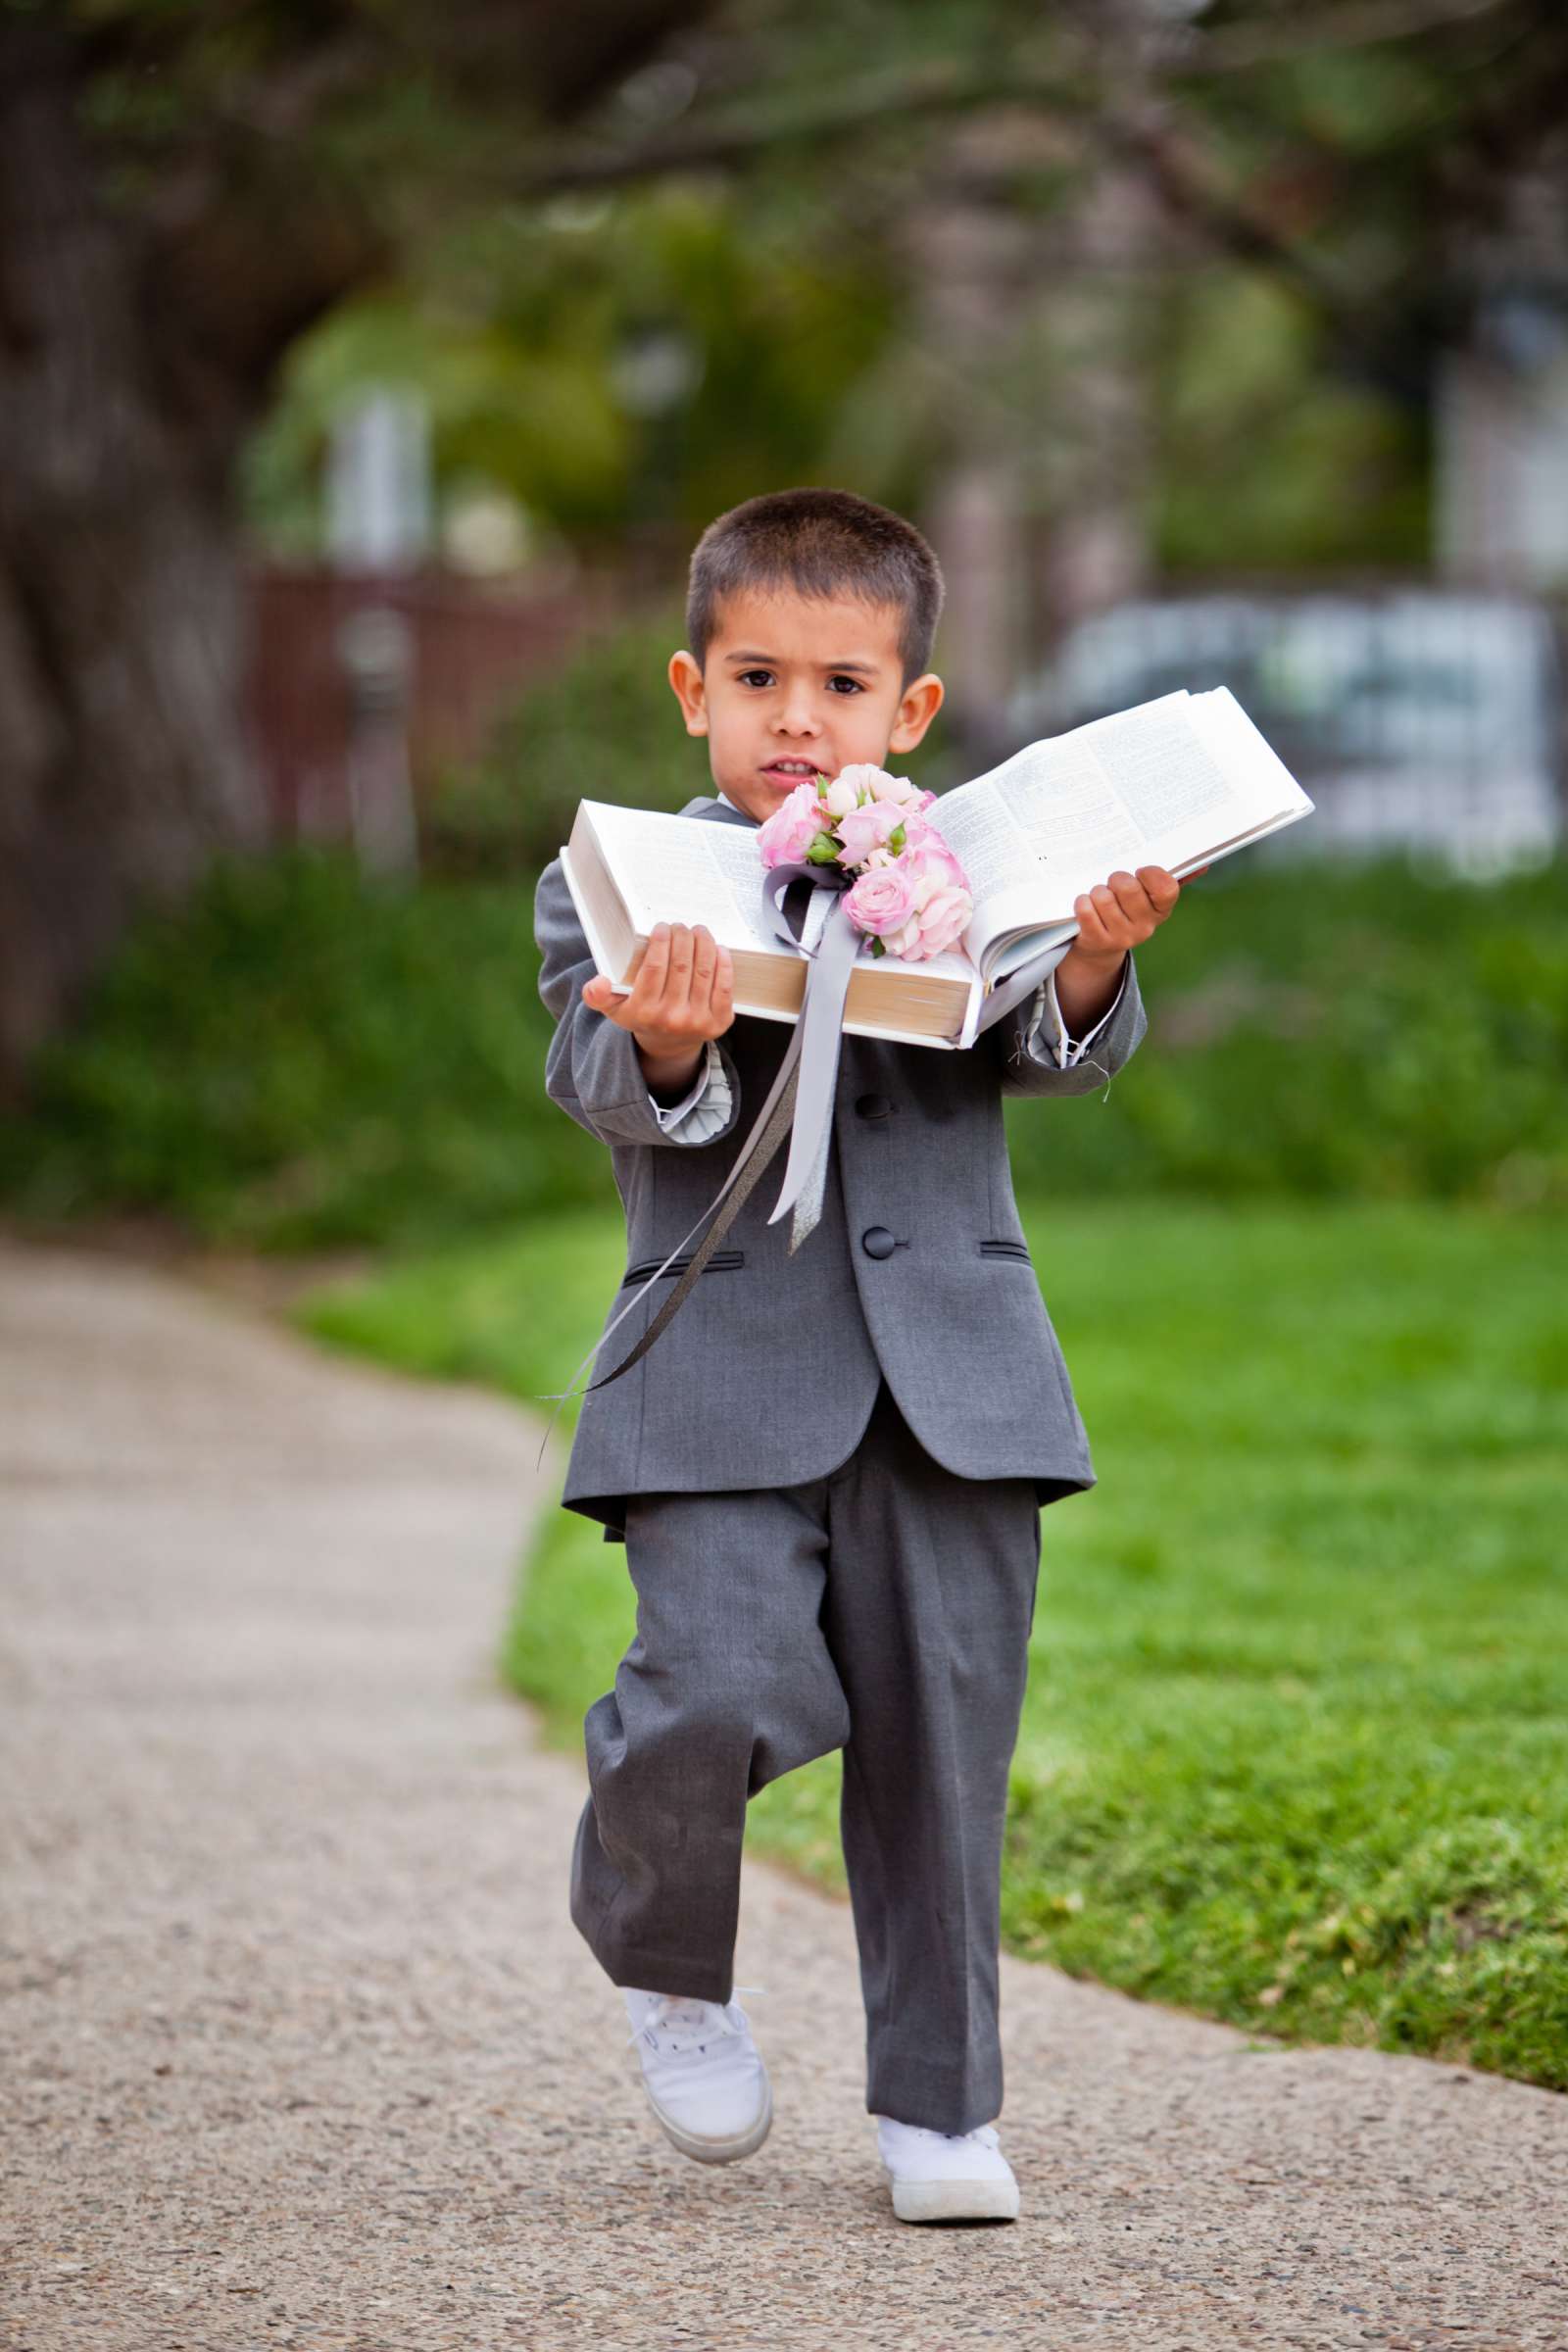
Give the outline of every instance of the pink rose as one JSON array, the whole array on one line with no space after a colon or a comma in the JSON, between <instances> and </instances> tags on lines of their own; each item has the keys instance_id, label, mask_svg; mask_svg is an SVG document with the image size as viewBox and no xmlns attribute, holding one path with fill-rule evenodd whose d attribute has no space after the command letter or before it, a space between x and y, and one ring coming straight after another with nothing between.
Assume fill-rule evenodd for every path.
<instances>
[{"instance_id":1,"label":"pink rose","mask_svg":"<svg viewBox=\"0 0 1568 2352\"><path fill-rule=\"evenodd\" d=\"M906 848L921 847L930 842L943 840L938 825L924 812L935 801L936 796L928 793L922 795L917 803L910 803L904 808L903 812Z\"/></svg>"},{"instance_id":2,"label":"pink rose","mask_svg":"<svg viewBox=\"0 0 1568 2352\"><path fill-rule=\"evenodd\" d=\"M835 819L848 815L858 806L859 795L856 784L851 780L849 771L845 771L828 785L824 798L826 808Z\"/></svg>"},{"instance_id":3,"label":"pink rose","mask_svg":"<svg viewBox=\"0 0 1568 2352\"><path fill-rule=\"evenodd\" d=\"M845 896L845 906L849 918L858 930L880 936L906 924L914 911L909 878L899 863L863 873Z\"/></svg>"},{"instance_id":4,"label":"pink rose","mask_svg":"<svg viewBox=\"0 0 1568 2352\"><path fill-rule=\"evenodd\" d=\"M960 862L941 834L927 820L914 816L906 819L906 851L917 858L922 870L931 878L933 887L942 882L966 891L967 880Z\"/></svg>"},{"instance_id":5,"label":"pink rose","mask_svg":"<svg viewBox=\"0 0 1568 2352\"><path fill-rule=\"evenodd\" d=\"M950 849L933 835L918 848L905 852L894 870L901 874L908 892L909 911L906 919L882 933L888 952L907 960L924 960L958 943L973 915L973 902L958 861Z\"/></svg>"},{"instance_id":6,"label":"pink rose","mask_svg":"<svg viewBox=\"0 0 1568 2352\"><path fill-rule=\"evenodd\" d=\"M758 844L764 868L770 869L778 864L803 861L809 845L825 826L825 818L813 779L800 783L769 818L759 827Z\"/></svg>"},{"instance_id":7,"label":"pink rose","mask_svg":"<svg viewBox=\"0 0 1568 2352\"><path fill-rule=\"evenodd\" d=\"M967 927L973 913L972 899L966 890L946 884L934 891L919 909L916 917L921 941L919 959L932 956L956 945Z\"/></svg>"},{"instance_id":8,"label":"pink rose","mask_svg":"<svg viewBox=\"0 0 1568 2352\"><path fill-rule=\"evenodd\" d=\"M847 866L862 865L874 850L883 846L903 820L903 810L895 804L871 802L855 809L838 821L837 831L841 846L838 861Z\"/></svg>"}]
</instances>

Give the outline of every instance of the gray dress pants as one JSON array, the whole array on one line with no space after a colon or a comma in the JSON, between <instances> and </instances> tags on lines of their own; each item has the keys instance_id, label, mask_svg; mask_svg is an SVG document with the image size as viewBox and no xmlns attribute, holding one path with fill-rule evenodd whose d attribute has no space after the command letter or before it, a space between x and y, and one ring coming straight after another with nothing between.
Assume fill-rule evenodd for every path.
<instances>
[{"instance_id":1,"label":"gray dress pants","mask_svg":"<svg viewBox=\"0 0 1568 2352\"><path fill-rule=\"evenodd\" d=\"M997 2024L1000 1876L1008 1771L1021 1710L1040 1552L1039 1503L1032 1480L967 1481L943 1470L913 1438L884 1382L859 1445L831 1476L787 1489L630 1496L625 1541L638 1601L637 1632L609 1691L584 1719L590 1787L572 1856L571 1917L614 1983L722 2002L730 1997L747 1799L767 1782L838 1746L845 1748L841 1822L867 2022L867 2109L947 2132L965 2132L1000 2113L1004 2084Z\"/></svg>"}]
</instances>

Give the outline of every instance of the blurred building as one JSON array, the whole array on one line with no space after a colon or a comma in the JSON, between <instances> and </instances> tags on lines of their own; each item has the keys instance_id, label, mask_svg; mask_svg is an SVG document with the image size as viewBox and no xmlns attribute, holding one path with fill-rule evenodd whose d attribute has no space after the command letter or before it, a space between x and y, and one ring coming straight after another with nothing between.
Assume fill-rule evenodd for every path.
<instances>
[{"instance_id":1,"label":"blurred building","mask_svg":"<svg viewBox=\"0 0 1568 2352\"><path fill-rule=\"evenodd\" d=\"M1558 629L1550 607L1527 598L1410 588L1338 593L1225 593L1132 600L1077 624L1062 637L1054 660L1014 696L1007 709L1013 742L1049 735L1175 690L1228 686L1316 804L1314 820L1258 844L1258 856L1401 851L1431 856L1478 878L1546 858L1562 840L1564 804L1563 698Z\"/></svg>"},{"instance_id":2,"label":"blurred building","mask_svg":"<svg viewBox=\"0 0 1568 2352\"><path fill-rule=\"evenodd\" d=\"M439 514L432 483L429 422L424 398L410 388L369 383L347 393L334 416L324 481L324 562L311 564L258 564L249 572L247 706L250 737L278 839L355 840L368 862L409 868L415 854L415 806L449 771L478 757L491 724L527 684L617 616L624 602L621 584L532 550L518 509L480 480L465 481Z\"/></svg>"}]
</instances>

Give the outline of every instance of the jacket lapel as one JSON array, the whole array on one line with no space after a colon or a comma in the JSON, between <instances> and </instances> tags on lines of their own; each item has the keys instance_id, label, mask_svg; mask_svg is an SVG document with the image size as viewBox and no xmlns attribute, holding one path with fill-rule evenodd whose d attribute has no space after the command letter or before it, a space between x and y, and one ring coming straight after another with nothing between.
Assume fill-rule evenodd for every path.
<instances>
[{"instance_id":1,"label":"jacket lapel","mask_svg":"<svg viewBox=\"0 0 1568 2352\"><path fill-rule=\"evenodd\" d=\"M757 821L725 803L714 798L699 798L689 803L678 812L681 816L741 826L751 830L758 830Z\"/></svg>"}]
</instances>

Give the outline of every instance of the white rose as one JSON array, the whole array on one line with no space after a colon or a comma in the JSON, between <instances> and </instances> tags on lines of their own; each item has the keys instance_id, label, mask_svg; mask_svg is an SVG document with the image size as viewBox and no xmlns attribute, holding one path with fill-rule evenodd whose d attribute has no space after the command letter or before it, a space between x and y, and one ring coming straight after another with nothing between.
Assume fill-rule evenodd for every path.
<instances>
[{"instance_id":1,"label":"white rose","mask_svg":"<svg viewBox=\"0 0 1568 2352\"><path fill-rule=\"evenodd\" d=\"M883 771L872 762L854 762L841 768L837 780L852 787L858 796L863 796L867 799L875 798L875 781L883 776Z\"/></svg>"},{"instance_id":2,"label":"white rose","mask_svg":"<svg viewBox=\"0 0 1568 2352\"><path fill-rule=\"evenodd\" d=\"M906 806L918 797L917 789L908 778L894 776L882 770L876 770L871 788L873 799Z\"/></svg>"},{"instance_id":3,"label":"white rose","mask_svg":"<svg viewBox=\"0 0 1568 2352\"><path fill-rule=\"evenodd\" d=\"M846 770L830 783L823 798L827 808L836 819L846 816L858 805L858 794L851 771Z\"/></svg>"}]
</instances>

